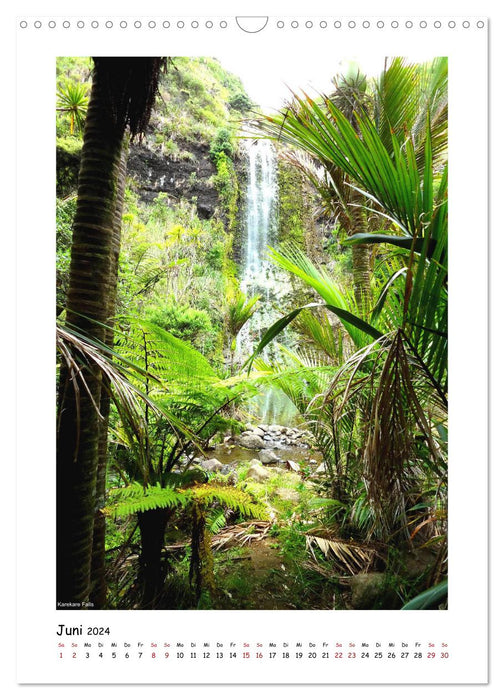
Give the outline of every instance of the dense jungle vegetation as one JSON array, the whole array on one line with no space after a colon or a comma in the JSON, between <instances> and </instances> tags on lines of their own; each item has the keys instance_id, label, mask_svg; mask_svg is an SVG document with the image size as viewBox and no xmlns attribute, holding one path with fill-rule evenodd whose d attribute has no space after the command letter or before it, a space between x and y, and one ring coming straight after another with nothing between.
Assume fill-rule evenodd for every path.
<instances>
[{"instance_id":1,"label":"dense jungle vegetation","mask_svg":"<svg viewBox=\"0 0 504 700\"><path fill-rule=\"evenodd\" d=\"M442 58L420 65L389 58L380 77L366 77L352 63L344 75L335 75L331 94L313 99L300 90L274 114L262 114L238 78L212 58L60 58L56 70L57 484L57 605L64 608L151 609L413 609L447 607L447 61ZM251 229L268 204L265 256L251 285Z\"/></svg>"}]
</instances>

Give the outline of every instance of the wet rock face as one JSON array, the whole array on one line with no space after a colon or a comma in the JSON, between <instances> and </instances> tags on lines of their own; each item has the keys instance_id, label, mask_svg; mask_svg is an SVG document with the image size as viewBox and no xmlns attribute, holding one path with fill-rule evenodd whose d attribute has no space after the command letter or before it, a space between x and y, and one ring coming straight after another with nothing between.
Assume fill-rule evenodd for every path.
<instances>
[{"instance_id":1,"label":"wet rock face","mask_svg":"<svg viewBox=\"0 0 504 700\"><path fill-rule=\"evenodd\" d=\"M175 159L165 154L154 146L150 147L143 144L133 144L130 149L127 164L127 173L135 182L135 186L143 202L151 202L161 193L167 193L168 203L182 199L195 200L198 216L202 219L211 219L218 206L218 193L209 180L217 172L209 156L209 148L207 144L180 142L180 146L186 157ZM76 188L80 163L80 153L70 153L61 148L57 148L57 170L58 196L64 196Z\"/></svg>"},{"instance_id":2,"label":"wet rock face","mask_svg":"<svg viewBox=\"0 0 504 700\"><path fill-rule=\"evenodd\" d=\"M183 147L185 152L189 154L188 158L175 160L159 151L141 144L132 146L128 159L128 175L136 181L140 196L143 201L149 202L156 198L160 193L166 193L169 199L178 200L182 198L190 200L195 197L198 216L203 219L210 219L218 206L218 194L209 181L210 177L215 174L216 170L210 159L208 146L204 144L184 143Z\"/></svg>"}]
</instances>

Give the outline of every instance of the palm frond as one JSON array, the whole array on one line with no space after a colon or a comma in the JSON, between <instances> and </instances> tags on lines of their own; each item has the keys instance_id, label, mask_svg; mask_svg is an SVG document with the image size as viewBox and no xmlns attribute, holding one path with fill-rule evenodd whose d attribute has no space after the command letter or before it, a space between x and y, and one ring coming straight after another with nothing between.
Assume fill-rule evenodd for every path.
<instances>
[{"instance_id":1,"label":"palm frond","mask_svg":"<svg viewBox=\"0 0 504 700\"><path fill-rule=\"evenodd\" d=\"M307 546L314 557L313 545L317 546L327 559L332 559L343 572L352 576L367 571L376 557L376 550L366 545L352 543L339 539L325 537L313 534L307 534L306 537Z\"/></svg>"}]
</instances>

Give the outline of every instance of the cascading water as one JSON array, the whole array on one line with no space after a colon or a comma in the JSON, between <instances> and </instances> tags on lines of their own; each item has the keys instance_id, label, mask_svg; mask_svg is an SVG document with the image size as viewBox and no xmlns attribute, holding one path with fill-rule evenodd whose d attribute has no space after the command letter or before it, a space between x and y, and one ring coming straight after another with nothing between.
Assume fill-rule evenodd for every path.
<instances>
[{"instance_id":1,"label":"cascading water","mask_svg":"<svg viewBox=\"0 0 504 700\"><path fill-rule=\"evenodd\" d=\"M247 189L246 231L246 249L243 285L247 291L256 289L260 291L268 290L268 275L264 273L270 264L266 259L266 246L275 242L277 215L277 199L276 156L271 144L266 141L259 141L248 145L249 167L249 179Z\"/></svg>"},{"instance_id":2,"label":"cascading water","mask_svg":"<svg viewBox=\"0 0 504 700\"><path fill-rule=\"evenodd\" d=\"M267 247L276 243L278 213L277 208L277 168L275 151L269 142L260 140L255 142L245 141L248 159L248 175L246 199L246 208L244 214L244 228L243 263L241 273L241 288L248 298L259 294L261 298L261 305L252 318L247 322L238 335L236 348L238 357L243 359L253 351L253 347L258 341L262 330L267 327L271 317L270 299L275 292L275 272L271 263L267 257Z\"/></svg>"},{"instance_id":3,"label":"cascading water","mask_svg":"<svg viewBox=\"0 0 504 700\"><path fill-rule=\"evenodd\" d=\"M243 327L237 337L236 354L239 359L244 360L253 352L263 333L279 316L277 307L282 306L282 299L290 292L290 286L287 276L268 259L268 246L276 246L278 234L278 192L276 151L268 140L246 141L248 160L248 173L246 207L244 215L244 230L243 263L240 286L248 298L260 294L260 307ZM252 409L263 423L292 422L296 411L288 399L276 389L265 389L256 400ZM268 347L262 355L268 360Z\"/></svg>"}]
</instances>

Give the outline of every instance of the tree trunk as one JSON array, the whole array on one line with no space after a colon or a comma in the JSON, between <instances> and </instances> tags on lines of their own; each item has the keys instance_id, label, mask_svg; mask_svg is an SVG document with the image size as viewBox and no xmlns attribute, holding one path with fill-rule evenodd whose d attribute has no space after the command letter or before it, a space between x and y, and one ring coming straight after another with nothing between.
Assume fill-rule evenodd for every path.
<instances>
[{"instance_id":1,"label":"tree trunk","mask_svg":"<svg viewBox=\"0 0 504 700\"><path fill-rule=\"evenodd\" d=\"M75 327L84 335L102 342L106 341L104 325L111 314L111 298L115 296L116 281L112 272L115 268L114 250L118 251L116 235L121 235L117 223L124 180L121 176L122 168L123 138L128 126L132 136L145 132L157 92L160 70L167 65L163 58L105 58L94 58L93 83L86 121L79 177L77 206L72 243L69 288L67 302L67 323ZM58 391L57 468L57 600L61 603L87 603L90 595L94 520L97 494L97 474L100 436L98 410L102 403L102 377L97 367L87 364L77 378L79 390L75 391L68 368L62 366ZM100 474L99 493L103 493L103 478Z\"/></svg>"},{"instance_id":2,"label":"tree trunk","mask_svg":"<svg viewBox=\"0 0 504 700\"><path fill-rule=\"evenodd\" d=\"M92 556L91 567L91 598L94 608L101 609L106 605L107 590L105 576L105 542L106 526L105 517L102 510L105 504L107 464L107 444L110 409L110 380L103 376L100 403L100 412L103 417L99 427L98 457ZM105 344L112 349L114 342L113 319L116 307L119 260L121 237L122 216L126 178L128 145L124 139L117 185L116 208L114 222L114 229L112 241L110 280L110 292L105 333Z\"/></svg>"},{"instance_id":3,"label":"tree trunk","mask_svg":"<svg viewBox=\"0 0 504 700\"><path fill-rule=\"evenodd\" d=\"M365 313L369 310L370 300L370 246L367 244L352 245L352 257L353 275L354 291L357 304L360 313Z\"/></svg>"},{"instance_id":4,"label":"tree trunk","mask_svg":"<svg viewBox=\"0 0 504 700\"><path fill-rule=\"evenodd\" d=\"M357 304L360 314L365 316L370 309L371 299L371 288L370 284L371 272L371 246L367 244L352 245L352 258L354 291ZM353 212L350 235L367 232L368 223L363 199L361 193L354 192L352 196Z\"/></svg>"},{"instance_id":5,"label":"tree trunk","mask_svg":"<svg viewBox=\"0 0 504 700\"><path fill-rule=\"evenodd\" d=\"M113 243L118 197L118 181L121 168L122 142L124 129L117 131L110 128L110 120L104 112L102 97L105 86L101 86L102 74L95 69L85 129L79 178L77 205L72 244L69 287L67 303L67 323L76 326L82 334L105 342L105 333L102 324L106 323L110 308L111 283L110 272L113 266ZM101 404L101 374L96 366L83 367L79 396L76 397L67 369L62 367L59 384L57 450L57 599L60 603L67 602L80 603L89 601L91 563L98 457L99 419L96 408Z\"/></svg>"},{"instance_id":6,"label":"tree trunk","mask_svg":"<svg viewBox=\"0 0 504 700\"><path fill-rule=\"evenodd\" d=\"M139 574L142 591L142 608L147 609L155 609L157 600L162 591L166 575L166 566L162 563L161 555L166 527L170 513L169 509L157 509L137 514L141 538L141 549Z\"/></svg>"}]
</instances>

